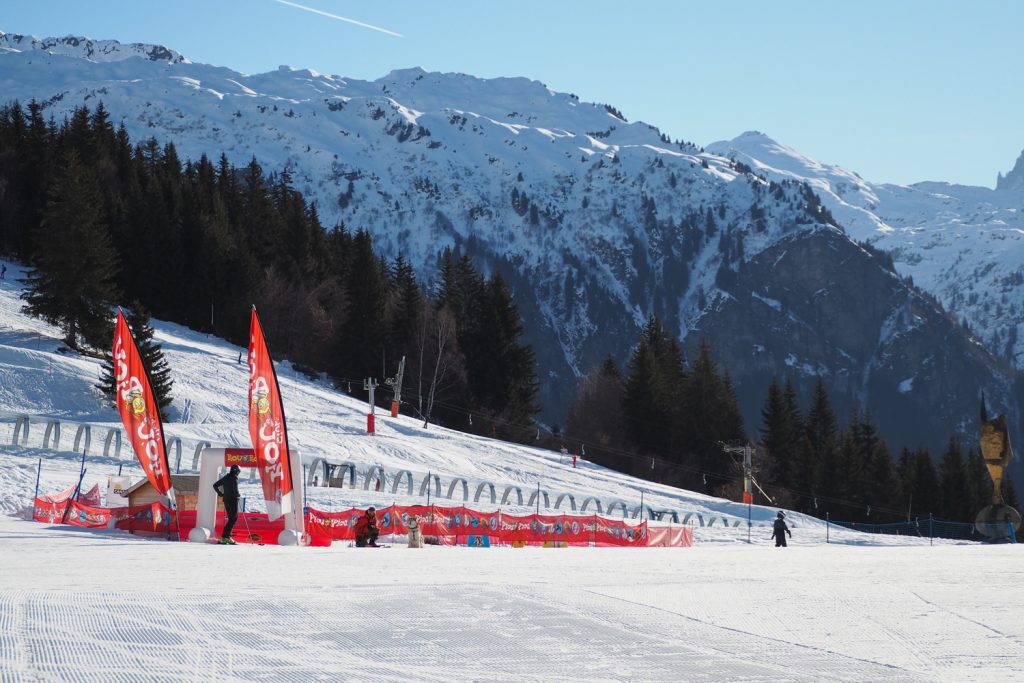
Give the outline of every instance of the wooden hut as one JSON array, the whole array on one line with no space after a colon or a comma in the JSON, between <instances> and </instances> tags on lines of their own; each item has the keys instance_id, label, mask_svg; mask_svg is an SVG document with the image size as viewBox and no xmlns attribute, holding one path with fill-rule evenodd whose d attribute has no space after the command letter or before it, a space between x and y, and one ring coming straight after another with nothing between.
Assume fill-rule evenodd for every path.
<instances>
[{"instance_id":1,"label":"wooden hut","mask_svg":"<svg viewBox=\"0 0 1024 683\"><path fill-rule=\"evenodd\" d=\"M178 510L195 510L198 498L199 475L187 474L171 474L171 480L175 491ZM167 498L156 490L147 478L141 480L129 488L125 493L131 506L146 505L157 502L167 504ZM222 499L217 498L217 511L224 511Z\"/></svg>"}]
</instances>

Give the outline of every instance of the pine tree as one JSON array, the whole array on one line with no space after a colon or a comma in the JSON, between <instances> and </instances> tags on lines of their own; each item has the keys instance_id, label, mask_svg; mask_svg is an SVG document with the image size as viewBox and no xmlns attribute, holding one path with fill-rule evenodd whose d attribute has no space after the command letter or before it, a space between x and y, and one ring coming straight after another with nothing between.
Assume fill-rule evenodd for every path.
<instances>
[{"instance_id":1,"label":"pine tree","mask_svg":"<svg viewBox=\"0 0 1024 683\"><path fill-rule=\"evenodd\" d=\"M923 448L919 448L912 452L905 448L901 454L898 470L902 486L902 503L908 511L908 518L919 518L926 517L938 510L938 481L933 461L930 453Z\"/></svg>"},{"instance_id":2,"label":"pine tree","mask_svg":"<svg viewBox=\"0 0 1024 683\"><path fill-rule=\"evenodd\" d=\"M675 417L678 407L683 376L683 368L678 346L669 336L656 316L652 316L642 330L640 340L627 365L627 377L625 381L625 402L624 414L627 433L631 441L643 452L656 454L671 461L679 461L674 445Z\"/></svg>"},{"instance_id":3,"label":"pine tree","mask_svg":"<svg viewBox=\"0 0 1024 683\"><path fill-rule=\"evenodd\" d=\"M347 305L345 325L341 328L339 355L343 358L340 375L352 378L380 377L384 339L384 313L387 290L387 266L374 254L371 235L366 230L358 230L353 237L344 286Z\"/></svg>"},{"instance_id":4,"label":"pine tree","mask_svg":"<svg viewBox=\"0 0 1024 683\"><path fill-rule=\"evenodd\" d=\"M161 347L154 339L154 331L151 326L149 313L143 305L136 300L128 312L126 320L138 347L143 364L148 374L162 419L167 420L167 409L173 401L171 392L173 385L170 368ZM116 401L116 381L112 356L105 353L101 366L101 375L97 386L109 400Z\"/></svg>"},{"instance_id":5,"label":"pine tree","mask_svg":"<svg viewBox=\"0 0 1024 683\"><path fill-rule=\"evenodd\" d=\"M980 453L972 448L968 452L965 459L966 484L969 495L969 500L964 511L974 514L992 502L993 486L987 467ZM972 516L966 519L975 519Z\"/></svg>"},{"instance_id":6,"label":"pine tree","mask_svg":"<svg viewBox=\"0 0 1024 683\"><path fill-rule=\"evenodd\" d=\"M709 341L705 337L700 343L696 359L682 383L680 422L680 440L688 455L686 459L689 465L697 470L691 478L692 487L709 491L714 490L735 478L731 460L722 451L720 443L747 441L735 394L728 375L719 375L717 366L712 358ZM708 475L707 484L704 475Z\"/></svg>"},{"instance_id":7,"label":"pine tree","mask_svg":"<svg viewBox=\"0 0 1024 683\"><path fill-rule=\"evenodd\" d=\"M966 521L973 518L973 514L969 509L971 502L971 492L968 486L966 464L959 438L954 436L950 438L948 445L941 458L939 470L939 509L936 514L945 519L955 521Z\"/></svg>"},{"instance_id":8,"label":"pine tree","mask_svg":"<svg viewBox=\"0 0 1024 683\"><path fill-rule=\"evenodd\" d=\"M536 401L538 390L534 353L531 345L522 343L523 328L519 313L513 301L511 293L500 275L495 274L486 285L479 329L481 339L487 340L488 350L483 354L483 347L473 350L479 359L472 367L476 373L470 377L470 385L477 402L501 422L495 434L514 440L523 441L533 436L533 417L539 410Z\"/></svg>"},{"instance_id":9,"label":"pine tree","mask_svg":"<svg viewBox=\"0 0 1024 683\"><path fill-rule=\"evenodd\" d=\"M792 504L794 498L790 493L800 477L800 448L803 430L792 385L787 382L787 389L785 393L773 377L762 412L762 442L767 452L769 465L768 480L778 488L776 496L783 496L785 502Z\"/></svg>"},{"instance_id":10,"label":"pine tree","mask_svg":"<svg viewBox=\"0 0 1024 683\"><path fill-rule=\"evenodd\" d=\"M161 414L161 419L167 419L167 409L173 401L172 393L173 381L169 365L163 353L161 345L154 340L154 331L150 323L150 316L148 310L137 300L132 306L127 317L127 321L138 346L141 357L151 382L151 386Z\"/></svg>"},{"instance_id":11,"label":"pine tree","mask_svg":"<svg viewBox=\"0 0 1024 683\"><path fill-rule=\"evenodd\" d=\"M40 318L63 329L65 345L78 351L80 337L88 346L103 348L111 337L110 308L117 296L115 283L117 257L101 215L99 195L95 179L72 150L64 154L62 163L50 192L42 223L35 233L35 265L26 278L28 288L22 297L27 303L22 309L31 316Z\"/></svg>"},{"instance_id":12,"label":"pine tree","mask_svg":"<svg viewBox=\"0 0 1024 683\"><path fill-rule=\"evenodd\" d=\"M804 467L813 479L812 493L828 498L837 498L843 489L838 473L839 456L838 451L838 431L837 420L822 378L818 376L811 400L811 405L806 418L806 431L808 448L805 449Z\"/></svg>"},{"instance_id":13,"label":"pine tree","mask_svg":"<svg viewBox=\"0 0 1024 683\"><path fill-rule=\"evenodd\" d=\"M615 361L609 356L600 367L593 370L580 380L574 400L567 414L565 433L569 445L585 442L591 445L587 453L588 460L621 471L631 471L631 459L621 453L625 440L625 427L623 411L625 389Z\"/></svg>"}]
</instances>

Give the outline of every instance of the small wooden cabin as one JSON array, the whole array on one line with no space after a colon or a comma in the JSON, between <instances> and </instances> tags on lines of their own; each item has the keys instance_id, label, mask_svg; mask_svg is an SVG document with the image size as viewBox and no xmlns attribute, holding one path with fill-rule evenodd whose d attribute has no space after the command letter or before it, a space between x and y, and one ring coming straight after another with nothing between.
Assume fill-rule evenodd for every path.
<instances>
[{"instance_id":1,"label":"small wooden cabin","mask_svg":"<svg viewBox=\"0 0 1024 683\"><path fill-rule=\"evenodd\" d=\"M175 491L178 510L196 510L198 498L199 475L187 474L171 474L171 480ZM157 502L167 504L167 498L158 492L148 479L141 480L129 488L125 493L131 506L146 505ZM217 497L217 511L224 512L222 499Z\"/></svg>"}]
</instances>

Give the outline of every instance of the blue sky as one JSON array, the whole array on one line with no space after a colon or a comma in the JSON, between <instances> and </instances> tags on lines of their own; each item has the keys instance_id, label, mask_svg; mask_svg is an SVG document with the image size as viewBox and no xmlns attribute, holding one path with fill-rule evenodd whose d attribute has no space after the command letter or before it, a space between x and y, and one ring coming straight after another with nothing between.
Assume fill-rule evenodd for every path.
<instances>
[{"instance_id":1,"label":"blue sky","mask_svg":"<svg viewBox=\"0 0 1024 683\"><path fill-rule=\"evenodd\" d=\"M284 64L362 79L375 79L394 69L414 66L484 76L528 76L587 100L613 104L631 120L649 121L673 137L704 144L756 128L818 160L842 165L877 183L937 180L994 186L996 172L1009 170L1024 147L1024 91L1022 87L1024 3L1008 0L971 3L942 0L729 2L569 0L519 0L515 2L290 0L296 3L402 34L395 36L306 11L272 0L177 0L171 3L134 0L35 0L3 3L0 31L48 36L71 34L167 45L192 59L255 74Z\"/></svg>"}]
</instances>

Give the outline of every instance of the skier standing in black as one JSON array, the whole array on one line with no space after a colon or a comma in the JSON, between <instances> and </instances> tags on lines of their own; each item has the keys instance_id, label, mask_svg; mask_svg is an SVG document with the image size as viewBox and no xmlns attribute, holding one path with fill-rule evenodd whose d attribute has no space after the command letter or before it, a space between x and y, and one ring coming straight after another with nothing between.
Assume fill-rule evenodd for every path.
<instances>
[{"instance_id":1,"label":"skier standing in black","mask_svg":"<svg viewBox=\"0 0 1024 683\"><path fill-rule=\"evenodd\" d=\"M786 535L788 534L791 539L792 535L784 519L785 515L782 511L778 511L776 520L774 521L772 537L776 540L776 547L787 547Z\"/></svg>"},{"instance_id":2,"label":"skier standing in black","mask_svg":"<svg viewBox=\"0 0 1024 683\"><path fill-rule=\"evenodd\" d=\"M216 482L213 487L217 494L223 498L227 520L222 532L220 544L231 545L236 544L231 535L233 527L237 521L239 494L237 481L240 470L239 465L232 465L228 473Z\"/></svg>"}]
</instances>

